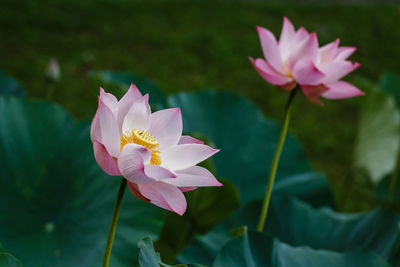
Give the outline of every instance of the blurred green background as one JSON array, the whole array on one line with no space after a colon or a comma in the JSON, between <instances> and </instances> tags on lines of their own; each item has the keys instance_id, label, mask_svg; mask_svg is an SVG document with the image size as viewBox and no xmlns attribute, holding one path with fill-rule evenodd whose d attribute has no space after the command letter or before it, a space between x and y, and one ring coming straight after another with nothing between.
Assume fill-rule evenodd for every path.
<instances>
[{"instance_id":1,"label":"blurred green background","mask_svg":"<svg viewBox=\"0 0 400 267\"><path fill-rule=\"evenodd\" d=\"M355 1L350 5L327 2L298 4L289 1L269 3L261 1L154 1L142 2L123 0L49 1L28 1L2 0L0 4L0 69L20 82L30 98L42 98L60 103L72 114L79 119L90 119L95 113L99 85L120 97L123 92L87 75L92 70L128 71L152 80L168 93L180 91L199 90L206 88L226 89L245 96L261 108L268 117L280 120L288 94L268 85L252 68L247 56L258 57L262 56L255 25L267 27L279 37L283 16L290 17L296 28L303 26L310 31L316 31L321 45L340 37L342 45L359 47L352 59L361 63L361 67L345 79L357 84L362 78L377 82L383 70L400 73L400 28L400 6L395 4L380 5ZM326 173L332 183L337 198L343 198L343 190L353 183L352 174L353 151L357 127L359 106L364 101L363 97L340 101L324 101L324 107L316 106L301 96L296 98L290 131L300 140L314 169ZM49 82L44 73L50 58L57 58L61 68L61 78L59 82ZM342 210L364 209L370 206L357 205L351 204L340 206ZM350 192L353 197L356 202L358 192Z\"/></svg>"}]
</instances>

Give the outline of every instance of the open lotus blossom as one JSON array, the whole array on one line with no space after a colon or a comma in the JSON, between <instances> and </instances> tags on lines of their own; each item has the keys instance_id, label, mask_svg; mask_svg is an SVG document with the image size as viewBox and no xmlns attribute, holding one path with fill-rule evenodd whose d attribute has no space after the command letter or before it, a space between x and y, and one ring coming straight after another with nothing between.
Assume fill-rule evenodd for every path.
<instances>
[{"instance_id":1,"label":"open lotus blossom","mask_svg":"<svg viewBox=\"0 0 400 267\"><path fill-rule=\"evenodd\" d=\"M133 83L128 91L119 102L114 95L107 93L100 87L99 105L91 126L91 137L93 144L95 158L100 167L108 174L122 176L127 180L130 191L138 198L152 203L160 207L182 215L186 209L186 200L183 192L206 186L219 186L223 185L206 169L196 165L219 151L206 145L201 141L189 136L182 136L182 120L180 108L165 109L152 113L148 101L148 95L142 95Z\"/></svg>"},{"instance_id":2,"label":"open lotus blossom","mask_svg":"<svg viewBox=\"0 0 400 267\"><path fill-rule=\"evenodd\" d=\"M256 70L266 81L279 87L285 90L292 90L299 84L303 92L313 103L321 104L319 97L330 99L343 99L365 94L354 86L340 79L360 66L357 62L354 63L346 59L355 52L356 47L339 47L339 39L320 48L318 42L316 33L309 33L301 26L296 32L294 27L288 18L284 17L283 28L278 42L273 34L268 30L258 26L257 28L263 52L265 59L259 58L250 60Z\"/></svg>"}]
</instances>

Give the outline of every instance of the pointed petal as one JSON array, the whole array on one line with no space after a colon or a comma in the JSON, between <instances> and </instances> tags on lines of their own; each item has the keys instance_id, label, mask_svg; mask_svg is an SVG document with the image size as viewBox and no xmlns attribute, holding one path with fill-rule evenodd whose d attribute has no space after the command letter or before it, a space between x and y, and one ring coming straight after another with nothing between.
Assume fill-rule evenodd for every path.
<instances>
[{"instance_id":1,"label":"pointed petal","mask_svg":"<svg viewBox=\"0 0 400 267\"><path fill-rule=\"evenodd\" d=\"M329 89L325 86L321 84L316 86L305 85L301 85L302 90L306 97L312 102L319 105L323 105L319 98L322 94L328 90Z\"/></svg>"},{"instance_id":2,"label":"pointed petal","mask_svg":"<svg viewBox=\"0 0 400 267\"><path fill-rule=\"evenodd\" d=\"M306 40L309 35L309 34L305 28L304 27L300 27L296 33L295 34L295 41L296 43L300 43L305 40Z\"/></svg>"},{"instance_id":3,"label":"pointed petal","mask_svg":"<svg viewBox=\"0 0 400 267\"><path fill-rule=\"evenodd\" d=\"M193 166L201 162L210 157L219 151L208 146L199 144L185 144L181 145L173 146L162 153L162 165L166 166L170 169L175 171L178 170L182 170Z\"/></svg>"},{"instance_id":4,"label":"pointed petal","mask_svg":"<svg viewBox=\"0 0 400 267\"><path fill-rule=\"evenodd\" d=\"M320 83L321 83L321 81L325 76L314 64L310 59L303 59L296 63L296 64L293 70L293 75L295 79L299 84L312 85L316 85Z\"/></svg>"},{"instance_id":5,"label":"pointed petal","mask_svg":"<svg viewBox=\"0 0 400 267\"><path fill-rule=\"evenodd\" d=\"M100 98L103 103L112 111L115 117L117 117L118 109L118 102L115 96L109 93L106 93L104 89L102 88L100 88Z\"/></svg>"},{"instance_id":6,"label":"pointed petal","mask_svg":"<svg viewBox=\"0 0 400 267\"><path fill-rule=\"evenodd\" d=\"M276 71L264 60L260 58L259 58L255 60L253 58L249 58L253 66L260 75L268 82L272 84L280 86L283 85L290 83L292 80L288 77L281 74L280 74Z\"/></svg>"},{"instance_id":7,"label":"pointed petal","mask_svg":"<svg viewBox=\"0 0 400 267\"><path fill-rule=\"evenodd\" d=\"M161 182L154 182L154 183L142 185L140 183L138 186L140 192L145 198L149 199L151 203L162 208L172 211L178 214L178 215L182 215L185 211L187 206L186 200L182 192L177 188L171 185Z\"/></svg>"},{"instance_id":8,"label":"pointed petal","mask_svg":"<svg viewBox=\"0 0 400 267\"><path fill-rule=\"evenodd\" d=\"M118 166L121 174L129 181L138 184L144 184L153 182L156 180L146 175L145 170L145 163L149 162L151 157L151 153L149 150L142 146L134 144L125 145L118 158Z\"/></svg>"},{"instance_id":9,"label":"pointed petal","mask_svg":"<svg viewBox=\"0 0 400 267\"><path fill-rule=\"evenodd\" d=\"M96 113L92 121L90 131L90 135L92 142L96 140L99 141L101 141L101 131L99 119L99 107L96 111Z\"/></svg>"},{"instance_id":10,"label":"pointed petal","mask_svg":"<svg viewBox=\"0 0 400 267\"><path fill-rule=\"evenodd\" d=\"M328 84L339 80L348 74L356 69L360 66L360 64L356 62L355 63L348 61L334 61L322 67L321 70L325 74L325 78L323 79L323 83Z\"/></svg>"},{"instance_id":11,"label":"pointed petal","mask_svg":"<svg viewBox=\"0 0 400 267\"><path fill-rule=\"evenodd\" d=\"M146 175L156 180L167 179L171 179L176 178L176 174L173 172L163 167L155 165L146 164L144 167L144 171Z\"/></svg>"},{"instance_id":12,"label":"pointed petal","mask_svg":"<svg viewBox=\"0 0 400 267\"><path fill-rule=\"evenodd\" d=\"M178 108L172 108L168 109L161 110L151 114L151 124L149 128L149 133L153 135L157 139L160 144L160 150L162 151L174 145L177 145L179 141L182 134L182 121L181 110Z\"/></svg>"},{"instance_id":13,"label":"pointed petal","mask_svg":"<svg viewBox=\"0 0 400 267\"><path fill-rule=\"evenodd\" d=\"M94 154L96 161L103 171L110 175L119 176L121 176L121 173L120 173L115 160L113 159L107 151L103 144L95 140L93 143Z\"/></svg>"},{"instance_id":14,"label":"pointed petal","mask_svg":"<svg viewBox=\"0 0 400 267\"><path fill-rule=\"evenodd\" d=\"M289 70L292 71L297 62L304 59L308 59L315 63L317 61L318 57L318 41L317 37L315 33L311 33L304 41L300 42L300 44L296 46L290 54L287 60L286 65Z\"/></svg>"},{"instance_id":15,"label":"pointed petal","mask_svg":"<svg viewBox=\"0 0 400 267\"><path fill-rule=\"evenodd\" d=\"M284 17L284 20L282 29L279 41L279 47L283 61L285 61L290 53L291 49L295 46L295 30L293 25L290 20L286 17Z\"/></svg>"},{"instance_id":16,"label":"pointed petal","mask_svg":"<svg viewBox=\"0 0 400 267\"><path fill-rule=\"evenodd\" d=\"M199 140L190 136L182 136L179 141L178 144L204 144L204 141Z\"/></svg>"},{"instance_id":17,"label":"pointed petal","mask_svg":"<svg viewBox=\"0 0 400 267\"><path fill-rule=\"evenodd\" d=\"M334 60L336 61L345 60L353 54L357 49L356 47L347 47L343 46L345 47L339 47L337 53L337 54Z\"/></svg>"},{"instance_id":18,"label":"pointed petal","mask_svg":"<svg viewBox=\"0 0 400 267\"><path fill-rule=\"evenodd\" d=\"M122 130L122 125L125 117L127 113L132 106L135 100L139 99L142 95L135 85L131 83L131 85L127 92L121 99L118 104L119 109L118 116L118 121L119 129Z\"/></svg>"},{"instance_id":19,"label":"pointed petal","mask_svg":"<svg viewBox=\"0 0 400 267\"><path fill-rule=\"evenodd\" d=\"M216 186L222 186L222 184L215 178L213 174L206 169L202 167L198 166L194 166L187 169L176 172L177 176L176 178L167 179L163 180L163 182L179 187L195 187Z\"/></svg>"},{"instance_id":20,"label":"pointed petal","mask_svg":"<svg viewBox=\"0 0 400 267\"><path fill-rule=\"evenodd\" d=\"M326 64L331 62L336 56L338 51L338 47L340 42L340 39L336 39L335 41L328 44L320 48L319 49L319 55L318 66L322 66Z\"/></svg>"},{"instance_id":21,"label":"pointed petal","mask_svg":"<svg viewBox=\"0 0 400 267\"><path fill-rule=\"evenodd\" d=\"M122 132L129 131L134 129L138 129L147 131L150 125L151 113L151 109L149 104L148 103L148 94L146 94L146 95L134 101L131 107L125 117L123 123L122 128Z\"/></svg>"},{"instance_id":22,"label":"pointed petal","mask_svg":"<svg viewBox=\"0 0 400 267\"><path fill-rule=\"evenodd\" d=\"M326 84L329 89L329 90L323 93L322 97L329 99L341 99L350 98L352 97L364 95L364 93L354 86L346 82L342 81L338 81L330 84Z\"/></svg>"},{"instance_id":23,"label":"pointed petal","mask_svg":"<svg viewBox=\"0 0 400 267\"><path fill-rule=\"evenodd\" d=\"M119 153L120 149L120 134L116 118L114 114L107 105L103 102L100 96L99 103L99 122L101 133L101 142L106 148L109 154L113 157L117 157Z\"/></svg>"},{"instance_id":24,"label":"pointed petal","mask_svg":"<svg viewBox=\"0 0 400 267\"><path fill-rule=\"evenodd\" d=\"M257 26L257 29L259 36L264 56L268 63L277 71L281 73L284 73L283 61L282 61L277 41L272 33L268 30L262 27Z\"/></svg>"}]
</instances>

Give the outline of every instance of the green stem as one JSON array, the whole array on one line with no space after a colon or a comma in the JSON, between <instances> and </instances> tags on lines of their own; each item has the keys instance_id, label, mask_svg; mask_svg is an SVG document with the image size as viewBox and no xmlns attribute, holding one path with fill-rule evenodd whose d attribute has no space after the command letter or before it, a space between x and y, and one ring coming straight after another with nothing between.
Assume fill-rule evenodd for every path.
<instances>
[{"instance_id":1,"label":"green stem","mask_svg":"<svg viewBox=\"0 0 400 267\"><path fill-rule=\"evenodd\" d=\"M288 99L285 109L284 118L284 122L281 131L278 144L275 152L270 171L269 180L267 187L259 220L257 228L257 231L261 232L263 230L265 222L268 212L269 205L273 187L277 169L280 157L289 126L290 117L292 106L292 102L296 93L299 88L295 88L291 93Z\"/></svg>"},{"instance_id":2,"label":"green stem","mask_svg":"<svg viewBox=\"0 0 400 267\"><path fill-rule=\"evenodd\" d=\"M400 143L399 145L396 158L396 164L393 173L392 172L390 183L386 201L387 201L387 206L390 206L393 196L395 190L398 173L400 170Z\"/></svg>"},{"instance_id":3,"label":"green stem","mask_svg":"<svg viewBox=\"0 0 400 267\"><path fill-rule=\"evenodd\" d=\"M103 263L103 267L108 267L110 259L112 247L113 243L119 215L124 194L126 188L127 182L125 178L122 178L114 210L110 227L108 235L108 239L105 251Z\"/></svg>"}]
</instances>

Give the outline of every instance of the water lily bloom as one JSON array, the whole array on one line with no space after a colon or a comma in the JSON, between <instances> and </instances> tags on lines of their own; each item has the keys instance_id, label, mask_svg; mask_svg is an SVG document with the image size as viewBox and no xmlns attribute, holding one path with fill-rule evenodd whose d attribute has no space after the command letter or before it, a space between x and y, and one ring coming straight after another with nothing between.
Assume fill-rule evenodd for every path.
<instances>
[{"instance_id":1,"label":"water lily bloom","mask_svg":"<svg viewBox=\"0 0 400 267\"><path fill-rule=\"evenodd\" d=\"M143 96L133 83L127 92L119 102L113 95L106 92L100 87L99 105L91 126L91 137L93 144L95 158L100 167L109 175L123 176L127 180L130 191L138 198L152 203L160 207L182 215L186 209L186 200L183 192L206 186L222 186L208 169L196 165L219 151L206 145L201 141L189 136L182 136L182 118L180 108L165 109L152 113L148 101L149 97L147 94Z\"/></svg>"},{"instance_id":2,"label":"water lily bloom","mask_svg":"<svg viewBox=\"0 0 400 267\"><path fill-rule=\"evenodd\" d=\"M309 33L302 26L296 31L294 27L288 18L284 17L283 28L278 42L275 37L269 30L258 26L257 29L265 59L259 58L250 60L258 73L268 82L285 90L293 90L298 84L308 99L317 104L321 104L319 97L330 99L343 99L365 94L357 88L349 83L341 80L344 76L358 68L360 64L356 62L347 61L347 58L356 51L356 47L339 47L339 39L320 48L318 42L316 33Z\"/></svg>"}]
</instances>

